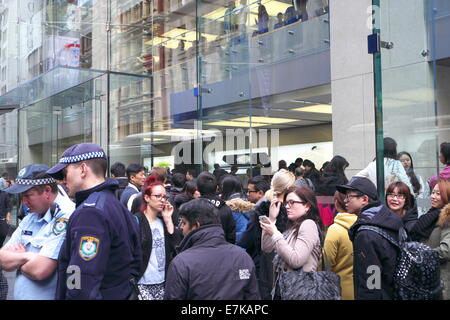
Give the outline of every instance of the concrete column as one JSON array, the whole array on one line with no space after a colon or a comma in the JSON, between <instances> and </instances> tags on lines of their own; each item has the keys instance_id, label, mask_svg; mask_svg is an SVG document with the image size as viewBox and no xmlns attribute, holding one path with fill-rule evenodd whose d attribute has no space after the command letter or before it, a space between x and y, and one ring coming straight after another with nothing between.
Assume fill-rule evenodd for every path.
<instances>
[{"instance_id":1,"label":"concrete column","mask_svg":"<svg viewBox=\"0 0 450 320\"><path fill-rule=\"evenodd\" d=\"M367 36L373 32L368 25L371 21L371 0L335 0L330 2L331 84L333 112L332 118L334 150L334 155L340 155L346 158L350 165L346 171L349 178L362 169L375 158L374 98L373 67L372 55L368 55Z\"/></svg>"}]
</instances>

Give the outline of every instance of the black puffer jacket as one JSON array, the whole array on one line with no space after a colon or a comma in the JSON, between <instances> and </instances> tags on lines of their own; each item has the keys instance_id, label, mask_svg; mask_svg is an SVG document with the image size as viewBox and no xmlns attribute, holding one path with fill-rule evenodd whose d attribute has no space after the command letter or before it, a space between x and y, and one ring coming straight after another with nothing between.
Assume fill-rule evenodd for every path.
<instances>
[{"instance_id":1,"label":"black puffer jacket","mask_svg":"<svg viewBox=\"0 0 450 320\"><path fill-rule=\"evenodd\" d=\"M225 241L223 228L220 224L202 226L188 234L177 249L178 254L172 261L167 274L164 300L260 300L254 264L250 257L240 248Z\"/></svg>"},{"instance_id":2,"label":"black puffer jacket","mask_svg":"<svg viewBox=\"0 0 450 320\"><path fill-rule=\"evenodd\" d=\"M203 196L200 198L205 198L212 202L218 210L221 223L223 227L225 234L225 238L229 243L236 244L236 224L234 219L232 213L231 209L227 206L225 202L216 196Z\"/></svg>"},{"instance_id":3,"label":"black puffer jacket","mask_svg":"<svg viewBox=\"0 0 450 320\"><path fill-rule=\"evenodd\" d=\"M370 230L365 230L357 231L362 226L367 225L376 226L382 229L392 237L397 240L399 231L403 224L402 219L387 207L379 203L375 203L365 207L355 223L349 231L350 240L353 242L353 249L354 265L353 270L355 297L356 300L389 300L393 299L393 277L399 250L387 240L380 235ZM379 288L370 285L376 283L375 278L376 276L373 266L379 267L381 279Z\"/></svg>"}]
</instances>

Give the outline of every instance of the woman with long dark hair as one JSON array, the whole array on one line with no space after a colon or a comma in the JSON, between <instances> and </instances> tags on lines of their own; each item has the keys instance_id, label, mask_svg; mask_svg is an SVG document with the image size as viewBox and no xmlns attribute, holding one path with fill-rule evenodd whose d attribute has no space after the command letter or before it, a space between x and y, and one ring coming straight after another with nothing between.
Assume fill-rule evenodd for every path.
<instances>
[{"instance_id":1,"label":"woman with long dark hair","mask_svg":"<svg viewBox=\"0 0 450 320\"><path fill-rule=\"evenodd\" d=\"M166 272L170 262L175 254L175 247L181 240L180 232L175 226L172 220L173 208L171 204L167 201L166 190L162 182L157 181L157 177L150 176L147 180L147 185L143 193L143 204L140 212L136 213L139 224L140 230L142 250L143 255L139 278L138 285L142 300L162 300L164 296L164 289Z\"/></svg>"},{"instance_id":2,"label":"woman with long dark hair","mask_svg":"<svg viewBox=\"0 0 450 320\"><path fill-rule=\"evenodd\" d=\"M311 161L307 159L305 159L303 163L303 167L304 167L306 172L305 173L304 178L307 178L311 180L316 188L317 188L318 184L319 184L320 174L319 170L316 169L315 164Z\"/></svg>"},{"instance_id":3,"label":"woman with long dark hair","mask_svg":"<svg viewBox=\"0 0 450 320\"><path fill-rule=\"evenodd\" d=\"M260 221L261 227L263 231L262 238L262 251L269 252L275 251L276 255L274 259L274 284L275 292L274 299L279 299L280 295L277 280L282 271L291 271L301 267L305 272L316 271L320 259L324 228L321 220L315 195L309 188L303 187L299 188L290 188L286 193L284 201L289 221L289 227L283 234L278 230L275 224L280 211L281 203L276 198L271 202L269 218Z\"/></svg>"},{"instance_id":4,"label":"woman with long dark hair","mask_svg":"<svg viewBox=\"0 0 450 320\"><path fill-rule=\"evenodd\" d=\"M429 186L425 182L421 176L415 173L414 168L413 161L411 155L407 152L403 151L398 154L398 158L402 164L410 180L414 193L414 197L421 202L426 199L430 196L430 191ZM425 213L427 208L418 205L418 212L419 216Z\"/></svg>"},{"instance_id":5,"label":"woman with long dark hair","mask_svg":"<svg viewBox=\"0 0 450 320\"><path fill-rule=\"evenodd\" d=\"M243 189L241 181L235 176L231 175L226 175L221 182L221 187L222 193L221 198L225 201L226 201L237 198L246 199Z\"/></svg>"},{"instance_id":6,"label":"woman with long dark hair","mask_svg":"<svg viewBox=\"0 0 450 320\"><path fill-rule=\"evenodd\" d=\"M279 201L281 204L276 221L276 226L279 231L284 232L288 225L288 220L286 208L283 202L287 191L294 186L295 181L295 177L292 172L282 169L274 174L270 184L270 189L266 192L264 197L260 200L259 205L255 207L254 212L251 216L249 226L249 230L245 233L252 233L246 235L247 241L251 242L250 238L253 238L253 245L246 248L254 248L252 256L257 263L255 263L259 269L258 284L259 282L261 296L263 300L270 300L273 281L273 266L272 262L274 257L274 252L267 253L261 250L261 242L262 230L259 221L263 216L269 217L270 213L270 208L272 201Z\"/></svg>"},{"instance_id":7,"label":"woman with long dark hair","mask_svg":"<svg viewBox=\"0 0 450 320\"><path fill-rule=\"evenodd\" d=\"M236 242L240 241L242 234L246 231L250 218L250 211L254 208L254 204L248 201L244 193L241 181L235 176L231 175L227 175L222 181L222 198L230 208L232 212L236 225Z\"/></svg>"},{"instance_id":8,"label":"woman with long dark hair","mask_svg":"<svg viewBox=\"0 0 450 320\"><path fill-rule=\"evenodd\" d=\"M174 200L175 207L175 211L179 209L181 205L193 199L201 197L200 196L200 194L197 188L197 185L195 181L191 180L186 182L180 194L177 195Z\"/></svg>"},{"instance_id":9,"label":"woman with long dark hair","mask_svg":"<svg viewBox=\"0 0 450 320\"><path fill-rule=\"evenodd\" d=\"M344 157L337 155L331 160L329 164L324 171L323 176L318 184L316 191L316 195L330 196L334 196L336 189L336 185L343 185L347 184L348 180L345 175L344 170L350 165Z\"/></svg>"},{"instance_id":10,"label":"woman with long dark hair","mask_svg":"<svg viewBox=\"0 0 450 320\"><path fill-rule=\"evenodd\" d=\"M257 33L260 34L268 32L268 28L269 16L266 9L264 5L260 4L259 3L258 10L258 20L255 21L258 27L258 29Z\"/></svg>"}]
</instances>

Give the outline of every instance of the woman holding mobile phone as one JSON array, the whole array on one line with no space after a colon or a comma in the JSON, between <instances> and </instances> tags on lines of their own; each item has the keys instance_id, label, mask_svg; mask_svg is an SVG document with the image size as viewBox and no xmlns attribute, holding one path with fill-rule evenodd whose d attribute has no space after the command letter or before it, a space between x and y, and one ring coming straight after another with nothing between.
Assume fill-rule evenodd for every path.
<instances>
[{"instance_id":1,"label":"woman holding mobile phone","mask_svg":"<svg viewBox=\"0 0 450 320\"><path fill-rule=\"evenodd\" d=\"M139 223L143 256L139 279L137 284L140 294L140 299L145 300L162 300L164 296L165 277L168 266L175 254L175 247L181 240L181 232L173 223L172 216L174 209L172 205L167 201L166 189L162 183L157 181L157 177L150 176L147 180L148 184L143 193L143 198L144 202L139 213L135 213Z\"/></svg>"},{"instance_id":2,"label":"woman holding mobile phone","mask_svg":"<svg viewBox=\"0 0 450 320\"><path fill-rule=\"evenodd\" d=\"M294 187L287 191L284 199L289 225L288 229L283 233L279 231L276 225L282 203L275 199L271 202L269 217L268 220L261 220L260 223L262 230L262 250L267 253L275 251L276 255L273 261L274 278L273 289L273 299L278 300L281 298L278 285L278 278L283 271L290 271L302 267L304 272L316 271L320 259L324 228L321 220L315 195L309 188L305 187L298 188Z\"/></svg>"}]
</instances>

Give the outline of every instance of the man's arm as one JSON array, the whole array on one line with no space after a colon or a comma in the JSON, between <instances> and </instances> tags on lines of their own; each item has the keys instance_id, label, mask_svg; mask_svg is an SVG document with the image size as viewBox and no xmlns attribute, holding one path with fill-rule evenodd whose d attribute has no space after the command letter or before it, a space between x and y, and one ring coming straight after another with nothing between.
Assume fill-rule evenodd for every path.
<instances>
[{"instance_id":1,"label":"man's arm","mask_svg":"<svg viewBox=\"0 0 450 320\"><path fill-rule=\"evenodd\" d=\"M382 300L381 280L382 270L382 265L377 252L378 251L375 247L377 244L373 241L374 237L370 237L371 231L361 231L357 236L353 242L354 248L354 280L355 300ZM379 273L373 270L378 267Z\"/></svg>"},{"instance_id":2,"label":"man's arm","mask_svg":"<svg viewBox=\"0 0 450 320\"><path fill-rule=\"evenodd\" d=\"M26 250L23 246L21 242L22 230L22 222L14 232L9 240L1 250L0 248L0 264L4 270L9 272L15 270L19 268L28 261L30 257Z\"/></svg>"},{"instance_id":3,"label":"man's arm","mask_svg":"<svg viewBox=\"0 0 450 320\"><path fill-rule=\"evenodd\" d=\"M106 271L110 253L111 244L109 226L102 216L98 209L92 208L84 208L82 213L80 212L77 220L73 222L73 226L71 232L74 236L70 240L74 244L70 250L70 256L68 266L79 266L81 273L81 289L68 289L65 298L68 300L101 300L103 297L100 288Z\"/></svg>"},{"instance_id":4,"label":"man's arm","mask_svg":"<svg viewBox=\"0 0 450 320\"><path fill-rule=\"evenodd\" d=\"M10 272L16 270L29 261L31 257L30 254L25 251L17 250L13 247L5 247L0 250L0 264L5 271Z\"/></svg>"},{"instance_id":5,"label":"man's arm","mask_svg":"<svg viewBox=\"0 0 450 320\"><path fill-rule=\"evenodd\" d=\"M55 272L57 265L57 261L43 256L41 256L35 253L30 253L30 260L25 263L20 269L23 274L29 278L33 280L44 280L51 276Z\"/></svg>"},{"instance_id":6,"label":"man's arm","mask_svg":"<svg viewBox=\"0 0 450 320\"><path fill-rule=\"evenodd\" d=\"M227 242L234 244L236 243L236 224L234 219L232 213L231 209L228 206L224 205L223 207L219 209L220 219L221 217L221 222L225 232L225 238Z\"/></svg>"},{"instance_id":7,"label":"man's arm","mask_svg":"<svg viewBox=\"0 0 450 320\"><path fill-rule=\"evenodd\" d=\"M186 280L183 276L188 277L188 273L187 275L186 272L181 272L178 269L178 265L177 260L173 260L168 269L166 277L164 300L186 300L189 286Z\"/></svg>"},{"instance_id":8,"label":"man's arm","mask_svg":"<svg viewBox=\"0 0 450 320\"><path fill-rule=\"evenodd\" d=\"M252 264L251 275L247 285L244 290L244 300L261 300L261 296L260 295L258 282L257 280L255 268L253 264L253 261L250 260L251 264Z\"/></svg>"}]
</instances>

